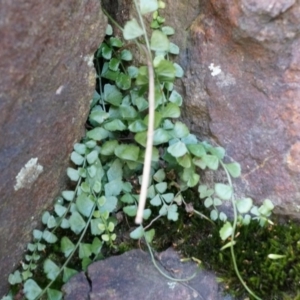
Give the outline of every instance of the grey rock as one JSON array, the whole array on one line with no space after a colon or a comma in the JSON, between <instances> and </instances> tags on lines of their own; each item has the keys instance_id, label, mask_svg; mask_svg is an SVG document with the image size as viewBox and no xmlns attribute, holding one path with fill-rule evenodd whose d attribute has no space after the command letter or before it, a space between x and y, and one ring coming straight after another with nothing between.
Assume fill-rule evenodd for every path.
<instances>
[{"instance_id":1,"label":"grey rock","mask_svg":"<svg viewBox=\"0 0 300 300\"><path fill-rule=\"evenodd\" d=\"M118 300L127 299L136 300L140 299L151 300L157 299L174 300L190 300L194 299L205 300L212 300L233 299L229 296L223 296L221 287L217 284L215 275L211 272L203 270L197 267L196 263L190 262L182 263L178 254L171 248L157 255L157 262L161 270L170 277L183 279L193 276L190 280L182 282L177 282L163 276L154 266L149 253L144 252L140 250L132 250L119 256L111 257L107 259L93 263L88 268L87 275L91 283L91 291L86 295L81 294L82 299L101 300ZM64 287L63 291L73 291L82 292L78 285L82 283L82 274L74 276ZM72 298L70 298L70 293L66 293L65 299L79 299L77 293L72 293Z\"/></svg>"}]
</instances>

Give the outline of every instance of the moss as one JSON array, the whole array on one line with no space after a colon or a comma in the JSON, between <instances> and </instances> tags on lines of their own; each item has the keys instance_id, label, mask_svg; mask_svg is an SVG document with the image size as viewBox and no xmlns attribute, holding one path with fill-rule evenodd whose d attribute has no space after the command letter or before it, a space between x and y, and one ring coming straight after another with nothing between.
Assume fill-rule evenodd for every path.
<instances>
[{"instance_id":1,"label":"moss","mask_svg":"<svg viewBox=\"0 0 300 300\"><path fill-rule=\"evenodd\" d=\"M238 266L242 276L252 290L263 299L299 299L300 297L298 293L300 280L300 225L290 221L285 224L279 224L272 226L262 228L255 222L247 226L242 227L237 230L237 242L235 246L235 252ZM231 259L230 250L219 251L223 244L219 236L219 231L220 225L215 227L204 220L194 217L184 224L181 229L171 233L173 237L171 243L176 246L184 256L194 257L202 261L205 267L216 271L224 280L230 292L237 296L242 296L245 292L236 276ZM269 259L267 255L272 253L286 255L284 258L275 260Z\"/></svg>"}]
</instances>

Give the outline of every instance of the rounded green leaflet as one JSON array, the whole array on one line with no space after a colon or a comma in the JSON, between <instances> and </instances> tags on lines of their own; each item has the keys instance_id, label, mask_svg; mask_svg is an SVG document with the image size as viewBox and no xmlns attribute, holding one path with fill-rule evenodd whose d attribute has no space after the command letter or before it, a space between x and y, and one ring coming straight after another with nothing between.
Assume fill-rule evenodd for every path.
<instances>
[{"instance_id":1,"label":"rounded green leaflet","mask_svg":"<svg viewBox=\"0 0 300 300\"><path fill-rule=\"evenodd\" d=\"M75 245L73 243L68 237L64 236L63 238L62 236L61 242L61 246L60 248L63 253L64 253L65 257L69 257L69 256L73 251L75 249Z\"/></svg>"},{"instance_id":2,"label":"rounded green leaflet","mask_svg":"<svg viewBox=\"0 0 300 300\"><path fill-rule=\"evenodd\" d=\"M130 51L126 49L125 49L121 51L121 59L127 61L131 61L133 59L133 55L132 55L131 51Z\"/></svg>"},{"instance_id":3,"label":"rounded green leaflet","mask_svg":"<svg viewBox=\"0 0 300 300\"><path fill-rule=\"evenodd\" d=\"M125 206L123 209L124 213L129 216L132 217L134 217L136 214L137 210L137 206L135 205L128 205L130 206Z\"/></svg>"},{"instance_id":4,"label":"rounded green leaflet","mask_svg":"<svg viewBox=\"0 0 300 300\"><path fill-rule=\"evenodd\" d=\"M183 142L179 141L171 145L167 148L167 150L172 156L177 157L183 156L183 155L187 153L188 149L187 151L186 145Z\"/></svg>"},{"instance_id":5,"label":"rounded green leaflet","mask_svg":"<svg viewBox=\"0 0 300 300\"><path fill-rule=\"evenodd\" d=\"M83 157L79 154L77 152L73 151L71 154L71 158L72 162L76 165L82 165L84 161L84 157Z\"/></svg>"},{"instance_id":6,"label":"rounded green leaflet","mask_svg":"<svg viewBox=\"0 0 300 300\"><path fill-rule=\"evenodd\" d=\"M46 274L47 278L51 280L55 280L60 271L60 269L51 259L47 259L44 261L44 265L43 267Z\"/></svg>"},{"instance_id":7,"label":"rounded green leaflet","mask_svg":"<svg viewBox=\"0 0 300 300\"><path fill-rule=\"evenodd\" d=\"M140 0L140 8L141 14L145 14L156 11L159 7L158 5L158 1L156 0Z\"/></svg>"},{"instance_id":8,"label":"rounded green leaflet","mask_svg":"<svg viewBox=\"0 0 300 300\"><path fill-rule=\"evenodd\" d=\"M42 290L34 280L30 279L28 279L24 284L24 288L23 290L25 295L28 300L35 300L39 295L42 291Z\"/></svg>"},{"instance_id":9,"label":"rounded green leaflet","mask_svg":"<svg viewBox=\"0 0 300 300\"><path fill-rule=\"evenodd\" d=\"M250 198L244 198L242 199L237 201L236 204L237 208L239 212L239 213L243 214L248 213L251 209L253 205L253 200Z\"/></svg>"},{"instance_id":10,"label":"rounded green leaflet","mask_svg":"<svg viewBox=\"0 0 300 300\"><path fill-rule=\"evenodd\" d=\"M116 79L116 84L120 89L124 90L128 90L131 86L131 77L128 75L123 73L119 73Z\"/></svg>"},{"instance_id":11,"label":"rounded green leaflet","mask_svg":"<svg viewBox=\"0 0 300 300\"><path fill-rule=\"evenodd\" d=\"M139 238L143 237L144 233L144 229L143 226L140 226L138 227L130 233L130 237L133 239L141 239Z\"/></svg>"},{"instance_id":12,"label":"rounded green leaflet","mask_svg":"<svg viewBox=\"0 0 300 300\"><path fill-rule=\"evenodd\" d=\"M220 234L221 239L224 240L225 240L232 235L233 229L233 228L230 222L227 221L222 227L219 232Z\"/></svg>"},{"instance_id":13,"label":"rounded green leaflet","mask_svg":"<svg viewBox=\"0 0 300 300\"><path fill-rule=\"evenodd\" d=\"M215 191L218 197L222 199L223 200L230 200L232 196L233 190L231 186L220 183L216 183L218 184L215 184Z\"/></svg>"},{"instance_id":14,"label":"rounded green leaflet","mask_svg":"<svg viewBox=\"0 0 300 300\"><path fill-rule=\"evenodd\" d=\"M74 211L71 216L69 220L71 230L76 234L78 234L85 228L86 224L86 223L80 214L76 211Z\"/></svg>"},{"instance_id":15,"label":"rounded green leaflet","mask_svg":"<svg viewBox=\"0 0 300 300\"><path fill-rule=\"evenodd\" d=\"M137 146L133 144L121 144L123 145L119 145L116 147L114 152L116 156L122 159L126 160L137 161L138 159L140 148Z\"/></svg>"},{"instance_id":16,"label":"rounded green leaflet","mask_svg":"<svg viewBox=\"0 0 300 300\"><path fill-rule=\"evenodd\" d=\"M134 39L144 34L144 32L140 25L138 23L136 19L131 19L133 20L128 21L125 25L123 32L124 39L129 40Z\"/></svg>"}]
</instances>

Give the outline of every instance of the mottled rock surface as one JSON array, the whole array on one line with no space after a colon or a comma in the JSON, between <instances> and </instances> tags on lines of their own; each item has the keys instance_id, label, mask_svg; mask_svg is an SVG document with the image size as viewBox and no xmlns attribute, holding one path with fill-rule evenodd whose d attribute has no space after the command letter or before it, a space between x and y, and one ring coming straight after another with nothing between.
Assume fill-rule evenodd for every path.
<instances>
[{"instance_id":1,"label":"mottled rock surface","mask_svg":"<svg viewBox=\"0 0 300 300\"><path fill-rule=\"evenodd\" d=\"M185 76L179 86L184 97L184 119L191 129L199 136L217 143L225 148L229 156L241 163L243 175L237 186L238 193L251 197L258 203L269 197L278 207L279 213L293 215L299 218L300 206L300 40L300 1L292 0L247 0L231 1L227 0L193 1L166 0L167 6L165 11L166 23L175 27L176 35L172 38L181 48L179 62L186 71Z\"/></svg>"},{"instance_id":2,"label":"mottled rock surface","mask_svg":"<svg viewBox=\"0 0 300 300\"><path fill-rule=\"evenodd\" d=\"M0 35L1 39L0 56L0 125L1 129L0 142L0 238L0 297L8 290L7 279L9 273L17 267L27 243L31 238L32 229L37 227L42 211L50 205L66 183L65 170L69 162L69 155L75 142L80 140L84 132L84 126L89 108L89 103L95 87L95 73L92 61L93 54L104 37L106 25L106 20L101 12L99 0L88 0L18 1L3 0L0 4Z\"/></svg>"},{"instance_id":3,"label":"mottled rock surface","mask_svg":"<svg viewBox=\"0 0 300 300\"><path fill-rule=\"evenodd\" d=\"M96 262L88 267L87 275L90 281L91 289L89 293L81 273L73 277L62 289L65 294L64 299L67 300L79 299L79 292L82 299L101 300L120 300L127 299L136 300L140 299L147 300L160 299L169 300L204 300L231 300L231 296L222 296L221 290L216 281L216 277L213 273L199 269L196 264L191 262L185 263L180 262L180 256L171 248L166 251L161 253L157 257L158 263L163 272L169 276L177 278L187 278L194 275L192 279L186 282L176 282L161 275L154 266L149 253L144 252L140 250L134 250L127 252L122 255L109 258L105 260ZM87 293L82 295L82 287Z\"/></svg>"}]
</instances>

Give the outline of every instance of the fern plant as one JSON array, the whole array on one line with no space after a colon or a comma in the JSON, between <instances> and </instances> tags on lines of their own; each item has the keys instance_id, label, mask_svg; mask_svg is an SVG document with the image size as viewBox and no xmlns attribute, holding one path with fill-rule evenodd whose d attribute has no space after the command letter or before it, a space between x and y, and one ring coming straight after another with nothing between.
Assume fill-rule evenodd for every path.
<instances>
[{"instance_id":1,"label":"fern plant","mask_svg":"<svg viewBox=\"0 0 300 300\"><path fill-rule=\"evenodd\" d=\"M62 299L63 295L59 289L53 288L59 282L66 282L79 271L69 265L74 258L80 261L82 270L86 270L89 264L101 258L103 246L113 247L116 239L115 227L119 224L113 214L120 209L129 217L137 217L138 226L129 234L132 239L145 238L150 250L150 244L155 236L155 230L151 227L157 219L164 218L176 222L178 218L178 210L183 207L199 216L208 218L186 203L182 193L188 189L197 188L199 193L199 201L204 201L206 207L211 209L210 217L214 221L219 219L225 223L220 231L220 239L229 241L223 248L230 247L237 274L239 275L234 256L235 230L237 224L247 224L253 219L257 219L263 225L267 220L273 208L272 202L267 199L260 208L254 206L250 198L235 200L231 178L240 177L241 168L237 162L224 163L225 151L222 147L215 147L204 141L200 141L179 118L183 99L176 89L173 82L184 75L183 69L171 59L180 52L178 46L169 40L176 33L172 27L164 25L165 20L160 14L165 5L162 1L150 0L135 1L139 18L128 21L122 31L126 41L134 41L147 60L147 65L133 66L133 54L124 41L117 37L112 36L112 26L108 26L105 39L96 52L95 59L98 64L100 88L94 95L88 120L89 128L81 143L75 144L71 157L74 167L66 169L68 176L74 184L75 189L63 191L55 203L53 212L45 212L41 219L46 228L42 231L34 230L32 243L28 244L28 253L20 269L9 276L10 285L20 285L26 298L30 300L39 299L46 294L48 299ZM208 186L200 181L199 170L209 169L215 171L222 167L225 171L228 183L217 183L213 186ZM234 221L229 221L225 213L218 209L224 201L232 201L234 213ZM148 39L142 15L153 13L151 38ZM65 258L64 262L53 259L47 249L56 247ZM40 282L34 275L40 265L46 282ZM12 291L4 300L12 299Z\"/></svg>"}]
</instances>

